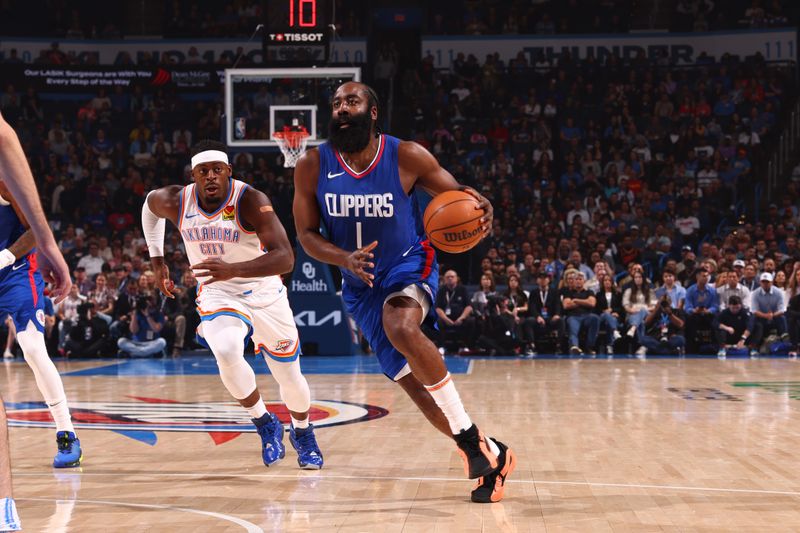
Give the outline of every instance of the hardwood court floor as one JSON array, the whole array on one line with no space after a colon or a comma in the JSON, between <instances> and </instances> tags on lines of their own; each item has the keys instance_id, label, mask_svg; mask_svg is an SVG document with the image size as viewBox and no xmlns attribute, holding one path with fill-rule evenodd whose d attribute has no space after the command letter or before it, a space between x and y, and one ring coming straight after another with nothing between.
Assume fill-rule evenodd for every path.
<instances>
[{"instance_id":1,"label":"hardwood court floor","mask_svg":"<svg viewBox=\"0 0 800 533\"><path fill-rule=\"evenodd\" d=\"M260 463L258 436L249 432L225 442L233 433L198 431L149 431L133 423L134 432L79 429L86 457L81 471L54 471L49 465L54 449L52 428L14 427L10 429L15 492L25 531L153 531L176 532L227 531L456 532L799 531L800 519L800 362L788 360L549 360L473 360L468 373L455 376L469 412L487 432L508 443L518 454L519 465L508 484L504 502L490 505L470 504L468 498L471 482L466 480L453 444L430 428L399 388L375 373L309 373L314 399L367 404L389 411L386 416L350 424L319 427L317 434L327 462L321 471L299 471L287 439L287 458L269 470ZM81 420L98 424L121 422L182 427L210 420L227 430L236 414L216 374L190 374L148 362L143 371L131 372L127 363L93 371L109 362L58 362L71 403L81 406ZM12 418L36 421L38 395L31 372L22 362L0 364L0 383ZM277 400L277 390L269 376L259 376L265 399ZM326 404L314 411L321 417L347 409L345 404ZM183 361L181 368L208 368L208 363Z\"/></svg>"}]
</instances>

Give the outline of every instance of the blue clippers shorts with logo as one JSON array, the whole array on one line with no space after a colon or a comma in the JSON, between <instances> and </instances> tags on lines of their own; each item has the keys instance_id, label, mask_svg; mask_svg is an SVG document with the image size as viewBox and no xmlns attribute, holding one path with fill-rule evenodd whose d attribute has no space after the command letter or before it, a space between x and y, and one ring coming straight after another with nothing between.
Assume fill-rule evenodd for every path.
<instances>
[{"instance_id":1,"label":"blue clippers shorts with logo","mask_svg":"<svg viewBox=\"0 0 800 533\"><path fill-rule=\"evenodd\" d=\"M18 331L24 331L27 327L28 322L32 321L38 331L44 333L45 315L44 309L46 300L43 295L44 282L38 271L35 255L31 254L28 258L22 259L13 265L5 268L0 281L0 318L10 315Z\"/></svg>"},{"instance_id":2,"label":"blue clippers shorts with logo","mask_svg":"<svg viewBox=\"0 0 800 533\"><path fill-rule=\"evenodd\" d=\"M384 374L393 380L407 364L406 358L390 342L385 332L382 321L384 302L389 295L402 290L410 285L419 285L430 298L430 309L423 323L431 327L436 327L436 313L434 303L434 293L438 288L438 267L433 250L427 241L423 241L401 262L392 267L386 275L373 281L373 287L355 287L343 282L342 294L346 309L361 329L377 357Z\"/></svg>"}]
</instances>

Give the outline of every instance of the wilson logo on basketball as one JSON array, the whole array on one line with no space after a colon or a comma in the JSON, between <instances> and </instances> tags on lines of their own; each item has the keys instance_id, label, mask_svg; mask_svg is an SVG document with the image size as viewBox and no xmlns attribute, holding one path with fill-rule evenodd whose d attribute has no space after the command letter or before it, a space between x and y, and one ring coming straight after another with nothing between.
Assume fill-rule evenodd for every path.
<instances>
[{"instance_id":1,"label":"wilson logo on basketball","mask_svg":"<svg viewBox=\"0 0 800 533\"><path fill-rule=\"evenodd\" d=\"M481 228L478 227L471 231L467 230L463 230L458 232L442 232L444 237L445 241L450 242L458 242L472 239L481 232Z\"/></svg>"},{"instance_id":2,"label":"wilson logo on basketball","mask_svg":"<svg viewBox=\"0 0 800 533\"><path fill-rule=\"evenodd\" d=\"M243 434L257 431L246 411L236 401L214 402L193 402L185 403L172 400L130 396L135 401L105 402L70 402L73 424L79 429L98 429L111 430L148 444L155 445L157 440L156 431L206 432L218 446ZM373 420L388 415L387 410L377 406L337 401L317 400L312 403L309 414L311 421L318 428ZM55 427L47 405L41 402L10 403L6 404L9 427ZM290 414L282 402L266 402L267 409L276 415L285 426L290 423Z\"/></svg>"},{"instance_id":3,"label":"wilson logo on basketball","mask_svg":"<svg viewBox=\"0 0 800 533\"><path fill-rule=\"evenodd\" d=\"M223 209L222 214L222 219L223 221L227 221L234 220L235 216L235 207L233 206L227 206Z\"/></svg>"}]
</instances>

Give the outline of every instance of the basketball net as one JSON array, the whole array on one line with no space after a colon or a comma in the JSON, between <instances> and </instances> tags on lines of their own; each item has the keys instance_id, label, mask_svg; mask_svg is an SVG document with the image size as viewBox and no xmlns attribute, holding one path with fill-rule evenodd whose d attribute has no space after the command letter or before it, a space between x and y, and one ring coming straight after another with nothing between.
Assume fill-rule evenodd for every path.
<instances>
[{"instance_id":1,"label":"basketball net","mask_svg":"<svg viewBox=\"0 0 800 533\"><path fill-rule=\"evenodd\" d=\"M296 163L306 150L309 134L304 128L295 131L285 126L283 131L277 131L273 133L273 139L278 145L284 157L284 168L294 168Z\"/></svg>"}]
</instances>

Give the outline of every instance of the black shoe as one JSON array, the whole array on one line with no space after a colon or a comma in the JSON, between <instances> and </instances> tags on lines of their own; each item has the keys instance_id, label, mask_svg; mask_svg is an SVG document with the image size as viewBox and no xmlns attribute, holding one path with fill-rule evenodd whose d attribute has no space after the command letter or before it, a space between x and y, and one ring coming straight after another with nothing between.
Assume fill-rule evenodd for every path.
<instances>
[{"instance_id":1,"label":"black shoe","mask_svg":"<svg viewBox=\"0 0 800 533\"><path fill-rule=\"evenodd\" d=\"M500 454L498 458L499 466L491 474L479 478L471 493L471 501L477 503L492 503L501 501L504 495L504 487L506 479L513 471L516 466L516 459L515 454L502 443L492 438L500 450Z\"/></svg>"},{"instance_id":2,"label":"black shoe","mask_svg":"<svg viewBox=\"0 0 800 533\"><path fill-rule=\"evenodd\" d=\"M486 438L474 423L469 429L461 431L458 435L454 435L460 454L464 462L465 472L469 479L475 479L483 476L487 476L497 469L499 464L497 456L491 452Z\"/></svg>"}]
</instances>

